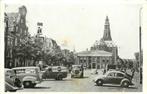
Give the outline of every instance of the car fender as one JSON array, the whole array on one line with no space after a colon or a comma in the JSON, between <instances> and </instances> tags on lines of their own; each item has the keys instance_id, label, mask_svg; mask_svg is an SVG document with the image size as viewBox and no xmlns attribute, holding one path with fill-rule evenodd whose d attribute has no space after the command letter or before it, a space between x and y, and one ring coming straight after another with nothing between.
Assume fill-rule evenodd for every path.
<instances>
[{"instance_id":1,"label":"car fender","mask_svg":"<svg viewBox=\"0 0 147 94\"><path fill-rule=\"evenodd\" d=\"M125 79L122 80L120 84L122 85L123 82L126 81L130 83L130 81L129 80L125 78Z\"/></svg>"},{"instance_id":2,"label":"car fender","mask_svg":"<svg viewBox=\"0 0 147 94\"><path fill-rule=\"evenodd\" d=\"M23 82L27 81L31 81L32 83L36 83L34 82L38 79L35 77L31 76L27 76L22 79Z\"/></svg>"},{"instance_id":3,"label":"car fender","mask_svg":"<svg viewBox=\"0 0 147 94\"><path fill-rule=\"evenodd\" d=\"M103 80L104 81L105 76L104 75L100 75L94 78L94 82L97 82L97 80Z\"/></svg>"},{"instance_id":4,"label":"car fender","mask_svg":"<svg viewBox=\"0 0 147 94\"><path fill-rule=\"evenodd\" d=\"M7 82L5 82L5 91L14 91L19 89L16 87L15 87Z\"/></svg>"}]
</instances>

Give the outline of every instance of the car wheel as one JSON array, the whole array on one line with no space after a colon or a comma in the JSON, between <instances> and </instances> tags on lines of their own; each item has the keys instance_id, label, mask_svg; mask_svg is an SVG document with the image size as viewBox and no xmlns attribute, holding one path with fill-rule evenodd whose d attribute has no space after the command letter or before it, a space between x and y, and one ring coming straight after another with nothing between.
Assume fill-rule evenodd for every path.
<instances>
[{"instance_id":1,"label":"car wheel","mask_svg":"<svg viewBox=\"0 0 147 94\"><path fill-rule=\"evenodd\" d=\"M61 80L63 79L59 76L58 76L54 79L57 80Z\"/></svg>"},{"instance_id":2,"label":"car wheel","mask_svg":"<svg viewBox=\"0 0 147 94\"><path fill-rule=\"evenodd\" d=\"M32 83L30 81L26 81L23 83L24 87L24 88L28 88L32 86Z\"/></svg>"},{"instance_id":3,"label":"car wheel","mask_svg":"<svg viewBox=\"0 0 147 94\"><path fill-rule=\"evenodd\" d=\"M97 80L96 84L99 86L102 86L103 85L103 81L101 80Z\"/></svg>"},{"instance_id":4,"label":"car wheel","mask_svg":"<svg viewBox=\"0 0 147 94\"><path fill-rule=\"evenodd\" d=\"M128 81L124 81L124 83L123 81L121 86L124 87L129 87L129 82Z\"/></svg>"},{"instance_id":5,"label":"car wheel","mask_svg":"<svg viewBox=\"0 0 147 94\"><path fill-rule=\"evenodd\" d=\"M9 92L16 92L17 90L15 88L14 90L10 90Z\"/></svg>"},{"instance_id":6,"label":"car wheel","mask_svg":"<svg viewBox=\"0 0 147 94\"><path fill-rule=\"evenodd\" d=\"M14 83L16 87L17 87L21 88L22 86L22 85L21 81L17 78L15 79L15 83Z\"/></svg>"}]
</instances>

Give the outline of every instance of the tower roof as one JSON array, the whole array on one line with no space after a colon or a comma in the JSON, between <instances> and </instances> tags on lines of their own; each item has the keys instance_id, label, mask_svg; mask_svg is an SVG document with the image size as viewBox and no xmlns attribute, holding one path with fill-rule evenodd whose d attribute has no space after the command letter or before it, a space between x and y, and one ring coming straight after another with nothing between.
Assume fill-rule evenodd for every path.
<instances>
[{"instance_id":1,"label":"tower roof","mask_svg":"<svg viewBox=\"0 0 147 94\"><path fill-rule=\"evenodd\" d=\"M109 20L108 16L106 16L104 28L104 32L102 40L103 39L105 41L111 41L112 40L111 35L110 27Z\"/></svg>"}]
</instances>

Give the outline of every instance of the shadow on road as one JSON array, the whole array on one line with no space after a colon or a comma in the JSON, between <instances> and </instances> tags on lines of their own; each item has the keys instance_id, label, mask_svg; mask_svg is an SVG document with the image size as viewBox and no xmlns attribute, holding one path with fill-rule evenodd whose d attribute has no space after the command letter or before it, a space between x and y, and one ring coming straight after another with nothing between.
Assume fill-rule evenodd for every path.
<instances>
[{"instance_id":1,"label":"shadow on road","mask_svg":"<svg viewBox=\"0 0 147 94\"><path fill-rule=\"evenodd\" d=\"M98 86L99 87L111 87L124 88L124 89L126 88L116 85L110 85L112 84L108 85ZM127 87L126 89L139 89L136 87ZM95 86L97 86L96 84Z\"/></svg>"},{"instance_id":2,"label":"shadow on road","mask_svg":"<svg viewBox=\"0 0 147 94\"><path fill-rule=\"evenodd\" d=\"M72 81L72 79L65 79L61 80L49 79L43 79L43 81Z\"/></svg>"},{"instance_id":3,"label":"shadow on road","mask_svg":"<svg viewBox=\"0 0 147 94\"><path fill-rule=\"evenodd\" d=\"M81 77L83 78L78 77L72 78L70 79L81 79L90 78L87 76L85 77Z\"/></svg>"},{"instance_id":4,"label":"shadow on road","mask_svg":"<svg viewBox=\"0 0 147 94\"><path fill-rule=\"evenodd\" d=\"M52 87L35 87L33 88L25 88L28 89L50 89Z\"/></svg>"}]
</instances>

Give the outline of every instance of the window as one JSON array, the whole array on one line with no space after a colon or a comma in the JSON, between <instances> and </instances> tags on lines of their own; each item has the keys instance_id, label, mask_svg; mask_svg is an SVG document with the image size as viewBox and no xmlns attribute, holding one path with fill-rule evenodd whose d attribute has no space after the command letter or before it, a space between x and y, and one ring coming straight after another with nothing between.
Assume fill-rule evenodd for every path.
<instances>
[{"instance_id":1,"label":"window","mask_svg":"<svg viewBox=\"0 0 147 94\"><path fill-rule=\"evenodd\" d=\"M109 73L108 76L113 77L115 77L115 73Z\"/></svg>"},{"instance_id":2,"label":"window","mask_svg":"<svg viewBox=\"0 0 147 94\"><path fill-rule=\"evenodd\" d=\"M26 68L25 73L31 73L35 74L36 73L35 69L27 69Z\"/></svg>"},{"instance_id":3,"label":"window","mask_svg":"<svg viewBox=\"0 0 147 94\"><path fill-rule=\"evenodd\" d=\"M25 73L25 69L19 69L15 70L16 74L18 74Z\"/></svg>"},{"instance_id":4,"label":"window","mask_svg":"<svg viewBox=\"0 0 147 94\"><path fill-rule=\"evenodd\" d=\"M124 77L124 75L120 73L117 73L117 77Z\"/></svg>"},{"instance_id":5,"label":"window","mask_svg":"<svg viewBox=\"0 0 147 94\"><path fill-rule=\"evenodd\" d=\"M15 74L19 74L30 73L34 73L32 74L36 73L35 69L18 69L14 71L17 73Z\"/></svg>"}]
</instances>

